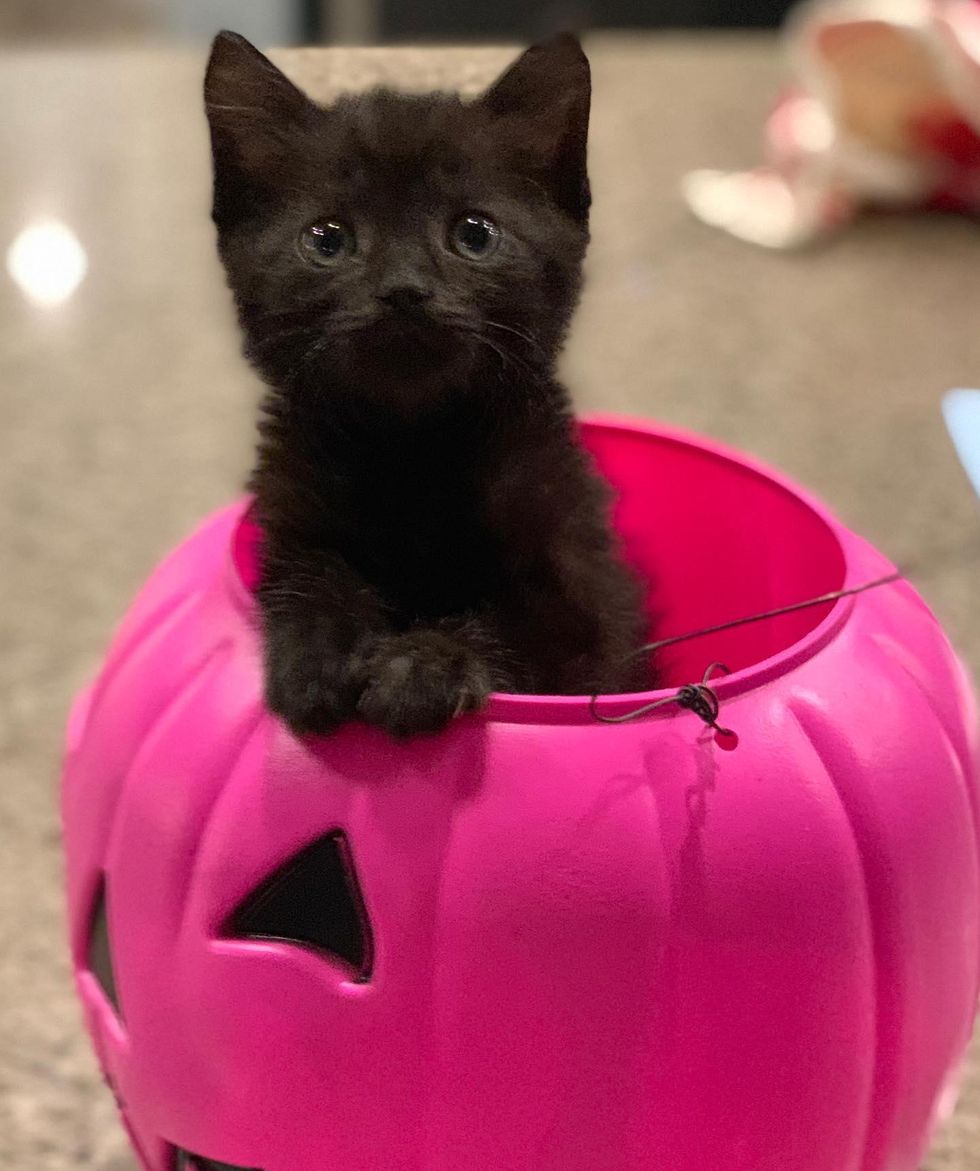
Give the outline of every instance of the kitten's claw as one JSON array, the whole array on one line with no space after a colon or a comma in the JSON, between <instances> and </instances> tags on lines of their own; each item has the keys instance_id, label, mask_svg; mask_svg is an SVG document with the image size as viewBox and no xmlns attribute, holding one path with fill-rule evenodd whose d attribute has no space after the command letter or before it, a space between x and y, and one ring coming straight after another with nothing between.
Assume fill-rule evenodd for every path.
<instances>
[{"instance_id":1,"label":"kitten's claw","mask_svg":"<svg viewBox=\"0 0 980 1171\"><path fill-rule=\"evenodd\" d=\"M368 680L357 706L358 713L367 722L382 728L397 738L437 733L446 727L454 717L481 708L493 688L490 670L468 646L439 631L416 631L386 639L378 645L368 664Z\"/></svg>"}]
</instances>

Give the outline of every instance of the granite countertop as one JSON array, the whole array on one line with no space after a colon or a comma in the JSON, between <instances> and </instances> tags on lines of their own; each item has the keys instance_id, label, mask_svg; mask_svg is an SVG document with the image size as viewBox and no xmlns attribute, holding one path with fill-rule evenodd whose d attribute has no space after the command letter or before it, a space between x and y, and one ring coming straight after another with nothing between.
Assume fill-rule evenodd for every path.
<instances>
[{"instance_id":1,"label":"granite countertop","mask_svg":"<svg viewBox=\"0 0 980 1171\"><path fill-rule=\"evenodd\" d=\"M88 255L88 274L75 296L56 310L32 307L6 276L0 278L0 540L4 602L0 610L0 936L6 945L0 980L0 1164L12 1171L124 1171L132 1167L108 1094L99 1086L70 988L65 960L54 788L61 727L69 696L93 668L113 624L160 552L238 488L248 466L257 383L241 362L208 220L208 155L199 92L204 56L188 50L0 53L0 241L4 247L36 218L55 217L72 227ZM690 219L678 197L678 180L693 165L744 165L758 158L762 119L780 78L779 59L768 37L631 37L591 42L596 87L591 154L596 206L588 288L566 359L567 376L582 406L650 415L710 433L774 462L824 496L845 520L911 571L974 667L980 665L980 618L973 603L980 557L980 517L941 425L938 398L947 387L980 383L980 236L975 225L956 218L871 218L822 251L796 256L769 255L715 234ZM509 57L506 50L293 51L280 59L319 94L383 79L417 87L481 84ZM974 1058L961 1107L928 1165L929 1171L972 1170L980 1154L980 1067Z\"/></svg>"}]
</instances>

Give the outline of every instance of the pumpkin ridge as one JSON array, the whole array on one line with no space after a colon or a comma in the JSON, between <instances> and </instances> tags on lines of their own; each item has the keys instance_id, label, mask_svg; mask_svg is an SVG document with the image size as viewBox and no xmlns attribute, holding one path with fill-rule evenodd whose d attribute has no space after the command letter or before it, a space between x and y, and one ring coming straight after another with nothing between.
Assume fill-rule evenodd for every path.
<instances>
[{"instance_id":1,"label":"pumpkin ridge","mask_svg":"<svg viewBox=\"0 0 980 1171\"><path fill-rule=\"evenodd\" d=\"M197 589L187 593L167 595L164 601L152 609L140 623L117 644L114 639L109 649L109 656L105 667L95 681L89 713L100 704L105 694L136 653L142 651L155 640L161 640L171 635L172 629L200 597L204 590Z\"/></svg>"},{"instance_id":2,"label":"pumpkin ridge","mask_svg":"<svg viewBox=\"0 0 980 1171\"><path fill-rule=\"evenodd\" d=\"M974 866L975 872L980 878L980 798L976 785L970 782L972 771L967 760L963 755L943 717L931 691L923 682L915 670L904 647L890 635L875 633L869 637L879 650L897 664L915 686L934 718L940 733L959 767L959 777L971 817ZM974 983L975 997L980 997L980 955L978 955Z\"/></svg>"},{"instance_id":3,"label":"pumpkin ridge","mask_svg":"<svg viewBox=\"0 0 980 1171\"><path fill-rule=\"evenodd\" d=\"M868 937L871 943L873 962L871 979L874 996L874 1037L868 1100L864 1107L863 1136L859 1146L860 1160L854 1171L873 1171L868 1162L872 1138L872 1120L880 1109L879 1094L881 1086L883 1061L881 1040L882 1034L882 1005L881 970L882 933L873 905L868 874L867 848L863 846L855 825L850 802L834 774L821 743L824 735L833 736L836 746L851 755L846 746L826 726L821 716L799 696L793 696L786 702L786 711L792 717L823 767L823 771L841 809L850 834L860 871ZM889 1112L889 1123L894 1114L894 1102Z\"/></svg>"},{"instance_id":4,"label":"pumpkin ridge","mask_svg":"<svg viewBox=\"0 0 980 1171\"><path fill-rule=\"evenodd\" d=\"M243 722L244 732L240 737L236 737L227 755L232 764L216 798L212 803L198 834L198 846L185 883L185 894L189 895L195 888L199 880L201 861L206 855L205 847L210 831L237 774L252 740L265 730L266 710L260 706L254 719ZM179 935L183 936L192 907L191 899L185 896L177 929Z\"/></svg>"},{"instance_id":5,"label":"pumpkin ridge","mask_svg":"<svg viewBox=\"0 0 980 1171\"><path fill-rule=\"evenodd\" d=\"M126 800L133 776L137 768L155 747L155 738L170 716L193 698L199 682L214 662L219 659L229 646L225 640L208 649L202 658L184 675L177 680L174 691L166 697L145 727L141 728L139 741L132 756L122 770L103 852L103 864L107 869L112 852L117 830L119 812Z\"/></svg>"}]
</instances>

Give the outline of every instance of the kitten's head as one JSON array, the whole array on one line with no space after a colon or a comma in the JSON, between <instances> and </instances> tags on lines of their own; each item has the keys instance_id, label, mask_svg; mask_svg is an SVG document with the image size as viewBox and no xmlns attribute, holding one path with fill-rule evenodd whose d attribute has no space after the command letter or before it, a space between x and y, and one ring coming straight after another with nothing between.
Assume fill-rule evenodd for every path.
<instances>
[{"instance_id":1,"label":"kitten's head","mask_svg":"<svg viewBox=\"0 0 980 1171\"><path fill-rule=\"evenodd\" d=\"M452 95L407 96L385 91L343 97L326 109L312 102L246 40L224 32L214 42L204 90L214 157L214 214L221 256L236 300L249 356L270 383L285 392L295 385L326 393L340 387L404 407L435 400L471 382L479 371L540 376L550 370L577 300L588 229L589 190L585 160L590 91L589 66L575 38L566 35L528 50L482 97L467 103Z\"/></svg>"}]
</instances>

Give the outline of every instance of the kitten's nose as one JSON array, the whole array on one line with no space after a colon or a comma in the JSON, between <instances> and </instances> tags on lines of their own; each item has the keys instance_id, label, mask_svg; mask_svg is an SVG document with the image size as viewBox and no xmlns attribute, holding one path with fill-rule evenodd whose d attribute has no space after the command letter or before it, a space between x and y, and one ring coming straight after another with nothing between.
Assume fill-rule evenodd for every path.
<instances>
[{"instance_id":1,"label":"kitten's nose","mask_svg":"<svg viewBox=\"0 0 980 1171\"><path fill-rule=\"evenodd\" d=\"M380 290L377 298L387 305L399 311L407 313L417 312L432 296L432 290L417 284L399 284Z\"/></svg>"}]
</instances>

